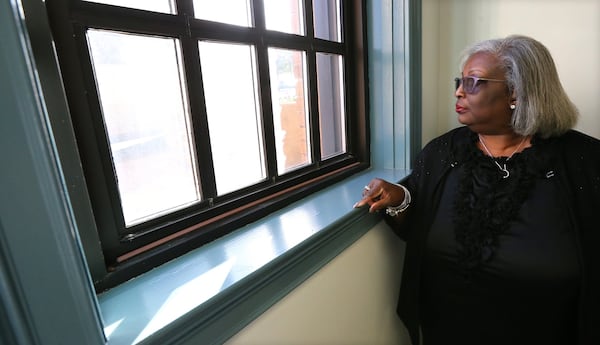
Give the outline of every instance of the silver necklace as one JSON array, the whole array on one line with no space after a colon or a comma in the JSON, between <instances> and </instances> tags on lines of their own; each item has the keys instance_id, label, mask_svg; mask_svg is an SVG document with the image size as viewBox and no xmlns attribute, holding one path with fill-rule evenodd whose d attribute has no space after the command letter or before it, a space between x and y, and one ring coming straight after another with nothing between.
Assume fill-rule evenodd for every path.
<instances>
[{"instance_id":1,"label":"silver necklace","mask_svg":"<svg viewBox=\"0 0 600 345\"><path fill-rule=\"evenodd\" d=\"M502 173L502 178L507 179L510 175L510 173L507 167L505 162L502 166L496 159L487 147L481 135L479 134L478 133L479 140L487 153ZM518 146L513 152L506 160L506 162L511 159L514 154L519 150L527 138L525 136Z\"/></svg>"}]
</instances>

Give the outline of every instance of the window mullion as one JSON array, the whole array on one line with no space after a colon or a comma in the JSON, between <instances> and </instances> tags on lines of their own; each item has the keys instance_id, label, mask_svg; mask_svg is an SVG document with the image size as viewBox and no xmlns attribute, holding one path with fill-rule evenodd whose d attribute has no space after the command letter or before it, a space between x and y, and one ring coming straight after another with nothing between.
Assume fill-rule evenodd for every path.
<instances>
[{"instance_id":1,"label":"window mullion","mask_svg":"<svg viewBox=\"0 0 600 345\"><path fill-rule=\"evenodd\" d=\"M312 163L320 167L321 159L320 130L319 121L318 91L317 84L317 78L316 53L314 45L311 43L310 48L307 52L307 65L308 87L310 132ZM304 10L306 34L307 38L312 42L314 35L313 0L305 0L305 10Z\"/></svg>"},{"instance_id":2,"label":"window mullion","mask_svg":"<svg viewBox=\"0 0 600 345\"><path fill-rule=\"evenodd\" d=\"M189 105L196 156L195 156L198 173L198 179L201 195L201 200L212 200L217 196L217 192L213 160L210 139L205 97L199 51L198 39L190 34L190 21L194 20L194 14L192 0L176 0L178 15L184 19L186 27L185 36L181 38L182 50L187 90L187 101Z\"/></svg>"},{"instance_id":3,"label":"window mullion","mask_svg":"<svg viewBox=\"0 0 600 345\"><path fill-rule=\"evenodd\" d=\"M264 4L263 0L251 0L252 6L253 15L254 23L254 27L258 30L264 33L266 29L265 18Z\"/></svg>"},{"instance_id":4,"label":"window mullion","mask_svg":"<svg viewBox=\"0 0 600 345\"><path fill-rule=\"evenodd\" d=\"M312 162L320 167L321 159L320 129L319 122L319 111L317 79L316 52L312 49L307 52L307 70L309 86L308 85L309 93L309 110L310 132L310 136L312 151Z\"/></svg>"},{"instance_id":5,"label":"window mullion","mask_svg":"<svg viewBox=\"0 0 600 345\"><path fill-rule=\"evenodd\" d=\"M262 42L257 42L256 50L257 52L258 77L259 81L260 97L262 120L264 131L264 137L267 172L267 178L273 180L277 175L277 159L275 133L272 105L269 67L268 56L268 46Z\"/></svg>"},{"instance_id":6,"label":"window mullion","mask_svg":"<svg viewBox=\"0 0 600 345\"><path fill-rule=\"evenodd\" d=\"M314 38L314 34L315 30L314 31L313 4L313 0L304 0L305 6L304 14L305 18L306 36L307 37L312 40Z\"/></svg>"},{"instance_id":7,"label":"window mullion","mask_svg":"<svg viewBox=\"0 0 600 345\"><path fill-rule=\"evenodd\" d=\"M209 132L206 107L199 54L198 39L190 37L182 37L182 43L183 61L184 61L190 111L197 163L198 175L202 198L204 200L214 198L217 194L213 160Z\"/></svg>"},{"instance_id":8,"label":"window mullion","mask_svg":"<svg viewBox=\"0 0 600 345\"><path fill-rule=\"evenodd\" d=\"M193 10L193 1L191 0L175 0L176 3L177 13L180 16L186 16L186 20L187 22L187 18L192 18L194 17Z\"/></svg>"},{"instance_id":9,"label":"window mullion","mask_svg":"<svg viewBox=\"0 0 600 345\"><path fill-rule=\"evenodd\" d=\"M264 142L264 147L266 158L267 179L272 181L276 179L277 175L277 159L275 134L272 105L268 54L268 42L263 38L266 30L264 4L263 0L251 0L253 17L255 30L259 33L260 41L255 41L258 71L258 82L260 98L260 104L263 128Z\"/></svg>"},{"instance_id":10,"label":"window mullion","mask_svg":"<svg viewBox=\"0 0 600 345\"><path fill-rule=\"evenodd\" d=\"M182 52L186 79L188 103L190 108L190 115L192 123L192 134L194 138L196 164L198 171L198 182L200 186L201 200L209 200L210 203L217 195L217 188L208 124L208 117L206 109L206 99L204 95L204 84L202 80L202 67L200 63L200 53L198 45L198 38L191 35L190 28L190 21L194 20L194 12L192 0L177 0L177 9L178 15L184 18L186 25L185 36L181 38Z\"/></svg>"}]
</instances>

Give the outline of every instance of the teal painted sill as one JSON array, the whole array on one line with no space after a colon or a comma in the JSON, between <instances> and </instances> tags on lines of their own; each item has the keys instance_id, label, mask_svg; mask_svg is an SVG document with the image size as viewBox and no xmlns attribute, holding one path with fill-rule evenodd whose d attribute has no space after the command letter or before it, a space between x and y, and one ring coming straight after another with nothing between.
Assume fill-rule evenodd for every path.
<instances>
[{"instance_id":1,"label":"teal painted sill","mask_svg":"<svg viewBox=\"0 0 600 345\"><path fill-rule=\"evenodd\" d=\"M354 242L381 220L380 215L368 213L366 209L353 209L354 203L360 199L363 188L374 176L397 182L408 174L406 170L369 169L299 201L258 221L243 227L233 233L197 249L99 295L98 300L108 344L222 344Z\"/></svg>"}]
</instances>

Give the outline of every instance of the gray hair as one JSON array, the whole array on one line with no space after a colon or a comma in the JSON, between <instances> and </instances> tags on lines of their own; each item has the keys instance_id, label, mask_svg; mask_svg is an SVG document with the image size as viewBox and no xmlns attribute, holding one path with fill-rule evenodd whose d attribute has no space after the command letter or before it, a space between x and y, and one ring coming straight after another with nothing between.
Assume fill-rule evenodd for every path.
<instances>
[{"instance_id":1,"label":"gray hair","mask_svg":"<svg viewBox=\"0 0 600 345\"><path fill-rule=\"evenodd\" d=\"M505 71L505 77L510 92L516 95L516 108L513 112L512 121L513 130L520 135L539 135L544 138L561 135L575 126L579 114L577 109L565 92L559 79L555 64L548 49L541 43L529 37L517 35L513 35L502 39L492 39L476 43L465 50L461 64L461 70L472 55L479 53L486 53L497 57Z\"/></svg>"}]
</instances>

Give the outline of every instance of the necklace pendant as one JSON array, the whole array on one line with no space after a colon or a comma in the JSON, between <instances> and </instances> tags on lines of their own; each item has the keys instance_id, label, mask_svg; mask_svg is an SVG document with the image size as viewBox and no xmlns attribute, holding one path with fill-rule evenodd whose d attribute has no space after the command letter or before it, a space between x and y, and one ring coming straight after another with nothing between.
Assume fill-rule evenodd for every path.
<instances>
[{"instance_id":1,"label":"necklace pendant","mask_svg":"<svg viewBox=\"0 0 600 345\"><path fill-rule=\"evenodd\" d=\"M510 172L508 170L505 163L504 165L503 163L503 167L500 168L500 170L501 170L503 174L502 178L505 179L509 177L510 176Z\"/></svg>"}]
</instances>

